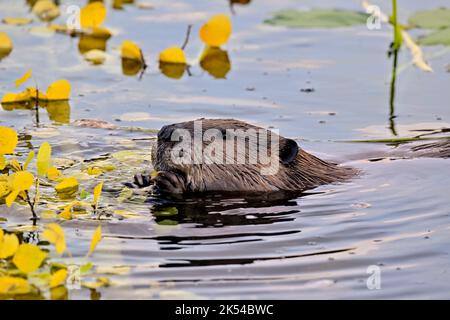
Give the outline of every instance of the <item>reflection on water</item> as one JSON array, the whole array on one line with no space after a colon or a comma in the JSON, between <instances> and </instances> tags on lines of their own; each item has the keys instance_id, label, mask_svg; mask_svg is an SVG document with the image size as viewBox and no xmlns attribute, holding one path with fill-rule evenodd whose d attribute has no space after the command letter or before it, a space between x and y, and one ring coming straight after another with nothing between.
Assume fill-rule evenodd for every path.
<instances>
[{"instance_id":1,"label":"reflection on water","mask_svg":"<svg viewBox=\"0 0 450 320\"><path fill-rule=\"evenodd\" d=\"M4 111L25 110L29 110L33 115L35 122L37 126L41 123L40 113L40 109L45 109L48 115L48 117L53 123L66 124L70 123L70 119L71 109L69 101L48 101L40 100L38 104L34 98L25 103L1 103L2 107Z\"/></svg>"},{"instance_id":2,"label":"reflection on water","mask_svg":"<svg viewBox=\"0 0 450 320\"><path fill-rule=\"evenodd\" d=\"M205 48L200 59L200 66L206 71L213 77L219 79L224 79L228 73L231 69L231 63L227 51L217 47L205 47Z\"/></svg>"}]
</instances>

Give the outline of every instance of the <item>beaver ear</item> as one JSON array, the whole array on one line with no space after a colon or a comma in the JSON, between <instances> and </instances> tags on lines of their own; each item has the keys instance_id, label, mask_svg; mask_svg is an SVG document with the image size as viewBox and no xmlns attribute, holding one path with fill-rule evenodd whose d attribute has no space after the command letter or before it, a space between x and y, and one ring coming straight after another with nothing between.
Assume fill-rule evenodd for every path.
<instances>
[{"instance_id":1,"label":"beaver ear","mask_svg":"<svg viewBox=\"0 0 450 320\"><path fill-rule=\"evenodd\" d=\"M285 164L287 164L293 161L296 157L298 153L299 149L298 145L297 145L296 141L295 141L291 139L283 139L280 141L279 156L280 160Z\"/></svg>"}]
</instances>

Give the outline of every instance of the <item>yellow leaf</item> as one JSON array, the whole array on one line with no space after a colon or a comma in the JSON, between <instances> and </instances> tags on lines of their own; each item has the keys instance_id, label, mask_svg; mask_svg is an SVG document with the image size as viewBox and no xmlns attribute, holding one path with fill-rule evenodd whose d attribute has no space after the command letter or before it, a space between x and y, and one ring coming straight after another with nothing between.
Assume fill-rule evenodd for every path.
<instances>
[{"instance_id":1,"label":"yellow leaf","mask_svg":"<svg viewBox=\"0 0 450 320\"><path fill-rule=\"evenodd\" d=\"M41 250L38 246L31 244L21 244L16 252L12 261L16 266L19 270L25 273L30 273L38 269L41 265L44 260L47 256L47 253Z\"/></svg>"},{"instance_id":2,"label":"yellow leaf","mask_svg":"<svg viewBox=\"0 0 450 320\"><path fill-rule=\"evenodd\" d=\"M7 104L14 103L21 104L29 101L30 100L30 96L28 90L23 91L25 92L19 93L6 93L2 98L1 104Z\"/></svg>"},{"instance_id":3,"label":"yellow leaf","mask_svg":"<svg viewBox=\"0 0 450 320\"><path fill-rule=\"evenodd\" d=\"M48 224L42 235L43 235L44 239L55 245L56 250L58 254L62 254L65 252L66 248L65 236L64 231L61 227L60 225L54 223L52 224Z\"/></svg>"},{"instance_id":4,"label":"yellow leaf","mask_svg":"<svg viewBox=\"0 0 450 320\"><path fill-rule=\"evenodd\" d=\"M102 169L95 167L88 167L86 171L88 173L86 174L93 175L99 175L103 173Z\"/></svg>"},{"instance_id":5,"label":"yellow leaf","mask_svg":"<svg viewBox=\"0 0 450 320\"><path fill-rule=\"evenodd\" d=\"M16 17L7 17L2 19L2 22L9 25L21 26L29 24L34 20L30 18Z\"/></svg>"},{"instance_id":6,"label":"yellow leaf","mask_svg":"<svg viewBox=\"0 0 450 320\"><path fill-rule=\"evenodd\" d=\"M58 80L54 82L48 87L47 92L47 96L48 100L68 100L70 95L71 87L69 81L62 79L63 80Z\"/></svg>"},{"instance_id":7,"label":"yellow leaf","mask_svg":"<svg viewBox=\"0 0 450 320\"><path fill-rule=\"evenodd\" d=\"M103 22L106 18L107 12L106 8L102 2L92 2L86 6L81 9L80 16L80 23L82 28L90 28L99 27Z\"/></svg>"},{"instance_id":8,"label":"yellow leaf","mask_svg":"<svg viewBox=\"0 0 450 320\"><path fill-rule=\"evenodd\" d=\"M213 47L207 46L204 50L200 58L200 66L212 76L219 79L225 78L228 73L231 69L231 63L227 51L223 50L218 47Z\"/></svg>"},{"instance_id":9,"label":"yellow leaf","mask_svg":"<svg viewBox=\"0 0 450 320\"><path fill-rule=\"evenodd\" d=\"M74 177L68 177L70 178L66 178L61 182L59 184L55 186L56 191L59 193L73 193L78 191L79 185L78 180Z\"/></svg>"},{"instance_id":10,"label":"yellow leaf","mask_svg":"<svg viewBox=\"0 0 450 320\"><path fill-rule=\"evenodd\" d=\"M93 49L88 51L83 55L85 59L95 65L103 64L107 58L107 54L104 51L96 49Z\"/></svg>"},{"instance_id":11,"label":"yellow leaf","mask_svg":"<svg viewBox=\"0 0 450 320\"><path fill-rule=\"evenodd\" d=\"M103 182L100 182L94 189L93 193L94 197L93 202L93 206L96 208L98 205L98 201L99 203L100 197L102 192Z\"/></svg>"},{"instance_id":12,"label":"yellow leaf","mask_svg":"<svg viewBox=\"0 0 450 320\"><path fill-rule=\"evenodd\" d=\"M11 40L8 35L4 32L0 32L0 60L11 52L13 48L13 44Z\"/></svg>"},{"instance_id":13,"label":"yellow leaf","mask_svg":"<svg viewBox=\"0 0 450 320\"><path fill-rule=\"evenodd\" d=\"M0 170L3 170L6 166L6 160L3 154L0 154ZM0 194L1 196L1 192Z\"/></svg>"},{"instance_id":14,"label":"yellow leaf","mask_svg":"<svg viewBox=\"0 0 450 320\"><path fill-rule=\"evenodd\" d=\"M30 87L26 89L26 92L28 96L28 99L46 100L48 100L48 98L46 94L40 90L37 90L37 89L33 87Z\"/></svg>"},{"instance_id":15,"label":"yellow leaf","mask_svg":"<svg viewBox=\"0 0 450 320\"><path fill-rule=\"evenodd\" d=\"M28 69L24 75L15 81L16 88L17 87L18 87L29 79L32 75L32 69Z\"/></svg>"},{"instance_id":16,"label":"yellow leaf","mask_svg":"<svg viewBox=\"0 0 450 320\"><path fill-rule=\"evenodd\" d=\"M89 289L98 289L102 287L108 287L111 283L109 279L105 277L98 277L95 282L82 282L82 286Z\"/></svg>"},{"instance_id":17,"label":"yellow leaf","mask_svg":"<svg viewBox=\"0 0 450 320\"><path fill-rule=\"evenodd\" d=\"M49 284L50 288L54 288L65 284L66 279L68 274L66 269L61 269L57 271L51 276L50 282Z\"/></svg>"},{"instance_id":18,"label":"yellow leaf","mask_svg":"<svg viewBox=\"0 0 450 320\"><path fill-rule=\"evenodd\" d=\"M181 48L177 47L170 47L161 52L159 57L159 61L161 62L179 64L186 64L186 59L184 51Z\"/></svg>"},{"instance_id":19,"label":"yellow leaf","mask_svg":"<svg viewBox=\"0 0 450 320\"><path fill-rule=\"evenodd\" d=\"M89 251L87 255L88 256L92 254L95 249L97 245L100 241L102 237L102 230L100 225L95 231L92 238Z\"/></svg>"},{"instance_id":20,"label":"yellow leaf","mask_svg":"<svg viewBox=\"0 0 450 320\"><path fill-rule=\"evenodd\" d=\"M31 287L27 281L25 279L16 277L10 277L6 276L4 277L0 277L0 294L5 295L13 295L26 294L30 292L31 291Z\"/></svg>"},{"instance_id":21,"label":"yellow leaf","mask_svg":"<svg viewBox=\"0 0 450 320\"><path fill-rule=\"evenodd\" d=\"M10 128L6 127L1 127L0 125L0 154L8 154L13 153L15 149L18 142L18 136L16 131Z\"/></svg>"},{"instance_id":22,"label":"yellow leaf","mask_svg":"<svg viewBox=\"0 0 450 320\"><path fill-rule=\"evenodd\" d=\"M22 168L19 162L14 158L11 160L10 161L10 165L13 171L15 172L22 171Z\"/></svg>"},{"instance_id":23,"label":"yellow leaf","mask_svg":"<svg viewBox=\"0 0 450 320\"><path fill-rule=\"evenodd\" d=\"M13 255L16 252L19 245L19 241L16 235L15 234L11 234L1 235L0 233L0 259L4 259L9 257Z\"/></svg>"},{"instance_id":24,"label":"yellow leaf","mask_svg":"<svg viewBox=\"0 0 450 320\"><path fill-rule=\"evenodd\" d=\"M62 173L55 167L49 167L47 171L47 176L49 180L56 181L62 178Z\"/></svg>"},{"instance_id":25,"label":"yellow leaf","mask_svg":"<svg viewBox=\"0 0 450 320\"><path fill-rule=\"evenodd\" d=\"M10 207L17 197L21 192L29 190L33 184L34 178L32 174L30 172L26 171L19 171L14 173L10 176L11 182L11 186L12 192L6 197L5 201L8 207Z\"/></svg>"},{"instance_id":26,"label":"yellow leaf","mask_svg":"<svg viewBox=\"0 0 450 320\"><path fill-rule=\"evenodd\" d=\"M232 30L232 26L230 18L225 15L221 14L212 17L208 22L201 27L200 32L200 37L204 43L210 46L217 47L227 42L231 34Z\"/></svg>"},{"instance_id":27,"label":"yellow leaf","mask_svg":"<svg viewBox=\"0 0 450 320\"><path fill-rule=\"evenodd\" d=\"M54 19L59 16L60 12L59 9L52 0L38 0L34 5L32 8L32 12L38 16L41 20L46 21L50 21Z\"/></svg>"},{"instance_id":28,"label":"yellow leaf","mask_svg":"<svg viewBox=\"0 0 450 320\"><path fill-rule=\"evenodd\" d=\"M159 64L159 68L161 72L162 73L166 76L172 79L179 79L183 76L186 69L186 65L184 64L177 64L160 62Z\"/></svg>"},{"instance_id":29,"label":"yellow leaf","mask_svg":"<svg viewBox=\"0 0 450 320\"><path fill-rule=\"evenodd\" d=\"M11 191L10 177L6 175L1 175L0 178L0 199L8 195ZM3 156L0 156L0 160L1 158Z\"/></svg>"},{"instance_id":30,"label":"yellow leaf","mask_svg":"<svg viewBox=\"0 0 450 320\"><path fill-rule=\"evenodd\" d=\"M124 40L122 43L121 48L121 54L122 58L126 59L137 60L142 61L142 55L141 50L137 44L133 42L128 40Z\"/></svg>"},{"instance_id":31,"label":"yellow leaf","mask_svg":"<svg viewBox=\"0 0 450 320\"><path fill-rule=\"evenodd\" d=\"M51 154L52 150L50 144L47 142L43 142L45 143L42 143L38 152L37 159L37 165L36 163L37 168L37 172L39 176L44 176L47 172L48 170L51 166Z\"/></svg>"},{"instance_id":32,"label":"yellow leaf","mask_svg":"<svg viewBox=\"0 0 450 320\"><path fill-rule=\"evenodd\" d=\"M27 169L30 163L34 158L35 154L33 150L31 151L30 151L24 164L23 167L24 170L28 170Z\"/></svg>"},{"instance_id":33,"label":"yellow leaf","mask_svg":"<svg viewBox=\"0 0 450 320\"><path fill-rule=\"evenodd\" d=\"M73 203L64 207L63 211L59 214L59 217L66 220L71 220L72 218L72 209L74 205Z\"/></svg>"}]
</instances>

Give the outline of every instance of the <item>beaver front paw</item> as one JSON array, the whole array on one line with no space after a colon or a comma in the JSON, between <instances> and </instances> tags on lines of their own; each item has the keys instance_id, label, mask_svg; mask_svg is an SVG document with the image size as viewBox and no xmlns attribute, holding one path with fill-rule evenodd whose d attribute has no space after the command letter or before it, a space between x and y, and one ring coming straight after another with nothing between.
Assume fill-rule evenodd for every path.
<instances>
[{"instance_id":1,"label":"beaver front paw","mask_svg":"<svg viewBox=\"0 0 450 320\"><path fill-rule=\"evenodd\" d=\"M125 184L133 188L144 188L149 186L153 184L150 173L139 173L134 176L134 180L132 184Z\"/></svg>"},{"instance_id":2,"label":"beaver front paw","mask_svg":"<svg viewBox=\"0 0 450 320\"><path fill-rule=\"evenodd\" d=\"M157 176L152 178L152 181L157 192L161 193L176 194L180 194L186 191L185 186L184 179L179 175L175 173L167 171L159 171Z\"/></svg>"}]
</instances>

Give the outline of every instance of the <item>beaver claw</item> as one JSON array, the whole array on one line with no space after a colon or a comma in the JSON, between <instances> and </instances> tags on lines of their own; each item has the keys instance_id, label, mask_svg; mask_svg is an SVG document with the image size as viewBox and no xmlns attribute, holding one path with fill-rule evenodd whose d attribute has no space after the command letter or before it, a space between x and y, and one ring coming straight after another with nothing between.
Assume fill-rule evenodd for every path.
<instances>
[{"instance_id":1,"label":"beaver claw","mask_svg":"<svg viewBox=\"0 0 450 320\"><path fill-rule=\"evenodd\" d=\"M158 192L163 193L180 194L185 191L183 178L177 174L172 172L164 171L160 171L156 177L152 178L152 182L154 182L155 188Z\"/></svg>"}]
</instances>

